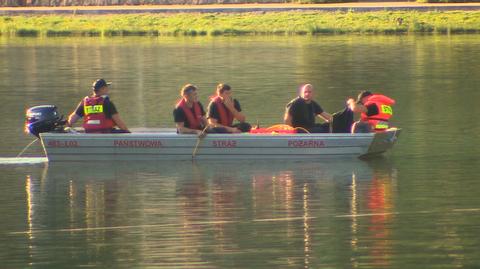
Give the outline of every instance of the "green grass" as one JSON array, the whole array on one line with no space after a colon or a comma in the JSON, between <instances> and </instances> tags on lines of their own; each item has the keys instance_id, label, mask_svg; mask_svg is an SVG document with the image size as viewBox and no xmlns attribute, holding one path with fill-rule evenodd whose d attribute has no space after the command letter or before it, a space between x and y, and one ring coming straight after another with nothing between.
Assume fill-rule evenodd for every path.
<instances>
[{"instance_id":1,"label":"green grass","mask_svg":"<svg viewBox=\"0 0 480 269\"><path fill-rule=\"evenodd\" d=\"M409 11L353 12L294 12L240 13L193 14L189 13L172 14L124 15L76 15L0 16L0 35L6 36L133 36L185 35L190 36L249 35L302 35L355 33L360 34L434 33L439 34L468 33L480 33L480 11L423 12Z\"/></svg>"}]
</instances>

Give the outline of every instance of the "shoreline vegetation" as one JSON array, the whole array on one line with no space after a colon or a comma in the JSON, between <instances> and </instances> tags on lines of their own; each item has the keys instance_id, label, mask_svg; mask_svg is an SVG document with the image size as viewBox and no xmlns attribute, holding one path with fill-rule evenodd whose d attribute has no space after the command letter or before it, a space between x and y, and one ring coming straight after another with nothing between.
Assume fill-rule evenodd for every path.
<instances>
[{"instance_id":1,"label":"shoreline vegetation","mask_svg":"<svg viewBox=\"0 0 480 269\"><path fill-rule=\"evenodd\" d=\"M276 3L283 4L288 3L311 4L340 3L357 2L354 0L254 0L256 1L248 0L221 0L223 1L215 0L38 0L1 0L0 7L55 7L64 6L62 7L71 6L119 6L128 5L132 6L139 5L199 5L222 4L239 4L258 3L267 4ZM471 3L480 2L480 0L414 0L414 2L425 3Z\"/></svg>"},{"instance_id":2,"label":"shoreline vegetation","mask_svg":"<svg viewBox=\"0 0 480 269\"><path fill-rule=\"evenodd\" d=\"M287 11L283 12L216 13L134 14L96 15L34 15L0 16L0 36L7 36L54 37L59 36L98 36L102 37L117 36L211 36L234 35L307 35L330 34L403 34L416 33L449 34L480 33L480 11L431 11L427 12L409 11L339 12L305 11Z\"/></svg>"}]
</instances>

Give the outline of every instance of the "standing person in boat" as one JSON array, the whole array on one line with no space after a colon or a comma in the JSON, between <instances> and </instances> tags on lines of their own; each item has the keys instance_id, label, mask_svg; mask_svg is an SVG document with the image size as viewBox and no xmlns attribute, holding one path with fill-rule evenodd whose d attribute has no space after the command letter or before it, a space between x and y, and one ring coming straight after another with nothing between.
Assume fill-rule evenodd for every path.
<instances>
[{"instance_id":1,"label":"standing person in boat","mask_svg":"<svg viewBox=\"0 0 480 269\"><path fill-rule=\"evenodd\" d=\"M175 121L178 133L183 134L196 134L201 135L203 130L207 125L206 114L202 105L198 100L198 89L195 85L187 84L181 89L180 94L182 98L177 104L173 112L174 121Z\"/></svg>"},{"instance_id":2,"label":"standing person in boat","mask_svg":"<svg viewBox=\"0 0 480 269\"><path fill-rule=\"evenodd\" d=\"M284 123L292 127L297 128L304 129L311 133L329 133L329 123L332 119L331 115L323 110L319 104L313 100L314 94L314 87L310 84L305 84L300 87L299 96L289 102L286 106L286 111L284 117ZM316 116L321 118L328 123L326 124L316 124L315 121Z\"/></svg>"},{"instance_id":3,"label":"standing person in boat","mask_svg":"<svg viewBox=\"0 0 480 269\"><path fill-rule=\"evenodd\" d=\"M211 101L208 106L207 120L212 128L208 132L221 133L232 133L249 132L251 128L251 125L245 121L246 117L242 112L240 104L238 100L232 98L232 90L230 86L226 84L218 84L216 90L216 96ZM240 122L236 124L233 124L234 118Z\"/></svg>"},{"instance_id":4,"label":"standing person in boat","mask_svg":"<svg viewBox=\"0 0 480 269\"><path fill-rule=\"evenodd\" d=\"M384 95L378 94L373 94L369 91L361 91L358 96L357 101L351 98L346 101L352 111L356 113L360 113L360 120L354 123L352 127L352 133L363 133L377 131L384 131L390 127L389 120L393 114L392 106L396 101Z\"/></svg>"},{"instance_id":5,"label":"standing person in boat","mask_svg":"<svg viewBox=\"0 0 480 269\"><path fill-rule=\"evenodd\" d=\"M121 118L114 104L110 100L108 96L109 86L111 83L107 82L103 79L97 79L92 86L93 91L91 96L86 96L78 105L74 112L71 113L66 124L69 128L78 120L83 117L83 126L86 133L130 133L126 125ZM120 129L115 129L116 125Z\"/></svg>"}]
</instances>

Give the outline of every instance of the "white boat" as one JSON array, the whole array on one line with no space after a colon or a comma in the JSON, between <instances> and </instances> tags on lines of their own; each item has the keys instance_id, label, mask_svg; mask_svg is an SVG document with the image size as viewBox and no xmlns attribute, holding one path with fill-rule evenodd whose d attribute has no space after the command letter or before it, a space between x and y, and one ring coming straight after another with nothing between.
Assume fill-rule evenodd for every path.
<instances>
[{"instance_id":1,"label":"white boat","mask_svg":"<svg viewBox=\"0 0 480 269\"><path fill-rule=\"evenodd\" d=\"M381 154L390 149L395 143L402 129L397 128L391 128L384 132L376 133L341 134L337 133L313 134L252 134L248 133L236 134L209 134L201 139L195 135L177 134L175 129L149 129L139 130L126 134L57 133L51 132L41 133L40 136L45 153L49 161L70 161L131 160L162 160L225 159L310 159L326 157L328 158L341 156L360 157Z\"/></svg>"}]
</instances>

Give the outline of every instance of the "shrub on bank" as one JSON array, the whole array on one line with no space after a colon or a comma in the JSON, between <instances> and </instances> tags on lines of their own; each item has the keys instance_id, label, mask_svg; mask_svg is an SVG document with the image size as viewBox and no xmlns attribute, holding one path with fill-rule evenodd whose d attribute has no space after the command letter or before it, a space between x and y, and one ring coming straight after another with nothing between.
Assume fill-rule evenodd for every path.
<instances>
[{"instance_id":1,"label":"shrub on bank","mask_svg":"<svg viewBox=\"0 0 480 269\"><path fill-rule=\"evenodd\" d=\"M194 13L157 14L87 15L58 15L0 16L0 34L6 36L145 36L178 35L196 36L243 35L290 35L343 34L348 33L371 34L426 33L450 34L455 33L480 33L480 11L423 12L409 11L348 12L292 12L240 13L218 13L214 14Z\"/></svg>"},{"instance_id":2,"label":"shrub on bank","mask_svg":"<svg viewBox=\"0 0 480 269\"><path fill-rule=\"evenodd\" d=\"M99 6L126 5L152 5L193 4L193 5L200 4L228 4L251 3L286 3L294 1L292 0L218 0L38 0L34 1L30 0L0 0L0 6L5 6L16 7L25 6L29 7L34 6Z\"/></svg>"},{"instance_id":3,"label":"shrub on bank","mask_svg":"<svg viewBox=\"0 0 480 269\"><path fill-rule=\"evenodd\" d=\"M358 2L355 0L38 0L34 1L30 0L0 0L0 6L16 7L25 6L29 7L34 6L101 6L124 5L170 5L177 4L181 5L188 4L196 5L209 4L236 4L259 3L302 3L306 4L319 3L330 3L353 2ZM417 2L430 3L457 3L480 2L480 0L416 0Z\"/></svg>"}]
</instances>

